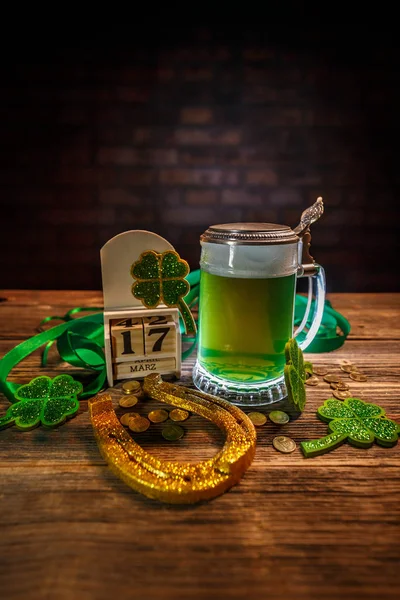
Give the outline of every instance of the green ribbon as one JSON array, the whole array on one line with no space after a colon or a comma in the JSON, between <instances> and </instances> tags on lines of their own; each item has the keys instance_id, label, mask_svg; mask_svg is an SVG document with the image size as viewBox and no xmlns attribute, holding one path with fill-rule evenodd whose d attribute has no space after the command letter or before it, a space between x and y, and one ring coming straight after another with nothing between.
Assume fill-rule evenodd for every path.
<instances>
[{"instance_id":1,"label":"green ribbon","mask_svg":"<svg viewBox=\"0 0 400 600\"><path fill-rule=\"evenodd\" d=\"M342 315L333 309L330 300L325 300L324 309L322 320L316 336L306 350L307 353L321 353L330 352L337 349L343 345L350 332L351 328L349 321ZM295 304L295 312L294 323L296 327L301 323L307 304L307 297L296 295ZM310 316L303 331L296 337L297 342L301 342L310 326L311 326L312 316ZM313 315L314 301L313 299L310 314Z\"/></svg>"},{"instance_id":2,"label":"green ribbon","mask_svg":"<svg viewBox=\"0 0 400 600\"><path fill-rule=\"evenodd\" d=\"M104 344L104 334L103 313L92 314L78 319L73 319L71 315L99 309L93 308L75 308L62 317L52 317L44 319L45 323L56 319L64 320L65 322L24 341L7 353L0 362L0 389L11 402L15 402L15 393L21 384L6 381L8 376L13 367L37 349L46 344L45 352L42 359L42 366L46 366L48 352L51 344L57 340L57 348L61 359L76 367L87 369L93 371L95 375L84 387L82 398L89 397L97 393L104 385L106 378L106 368L103 348Z\"/></svg>"},{"instance_id":3,"label":"green ribbon","mask_svg":"<svg viewBox=\"0 0 400 600\"><path fill-rule=\"evenodd\" d=\"M106 368L104 350L104 334L103 309L99 307L76 307L67 312L64 316L53 316L47 317L41 322L41 326L54 320L60 320L64 322L21 343L6 354L0 362L0 391L4 393L11 402L15 402L15 393L21 384L6 381L8 376L13 367L37 349L45 345L42 360L42 367L47 365L49 350L55 341L57 345L57 349L61 359L75 367L85 369L93 372L93 377L85 384L81 398L91 397L104 387L106 379ZM350 331L350 324L342 315L333 309L330 302L326 300L322 323L316 337L306 351L316 353L334 351L343 344ZM190 273L186 278L190 285L190 291L185 297L185 301L191 309L199 301L200 277L200 271L196 270ZM197 342L197 335L184 336L185 326L180 318L180 330L183 342L187 347L182 353L183 360L193 352ZM296 295L295 314L295 326L301 322L307 302L305 297ZM75 319L74 317L82 313L102 311ZM303 331L297 339L302 340ZM341 331L341 335L337 333L338 326ZM311 326L311 318L306 327Z\"/></svg>"}]
</instances>

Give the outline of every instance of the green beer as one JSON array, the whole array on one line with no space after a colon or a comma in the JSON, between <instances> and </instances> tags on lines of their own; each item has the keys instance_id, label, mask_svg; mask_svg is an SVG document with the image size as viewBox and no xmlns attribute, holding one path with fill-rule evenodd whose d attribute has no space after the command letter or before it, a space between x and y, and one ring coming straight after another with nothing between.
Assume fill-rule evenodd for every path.
<instances>
[{"instance_id":1,"label":"green beer","mask_svg":"<svg viewBox=\"0 0 400 600\"><path fill-rule=\"evenodd\" d=\"M200 315L198 360L201 366L211 374L232 382L254 384L274 379L283 375L285 360L284 349L286 342L293 336L293 321L296 274L281 277L257 278L226 277L202 271L200 290Z\"/></svg>"}]
</instances>

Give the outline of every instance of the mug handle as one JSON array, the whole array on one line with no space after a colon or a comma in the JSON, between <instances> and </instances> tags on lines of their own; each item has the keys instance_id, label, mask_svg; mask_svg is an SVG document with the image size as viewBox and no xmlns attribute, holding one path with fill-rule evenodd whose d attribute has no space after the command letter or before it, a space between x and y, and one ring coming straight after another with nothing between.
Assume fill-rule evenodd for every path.
<instances>
[{"instance_id":1,"label":"mug handle","mask_svg":"<svg viewBox=\"0 0 400 600\"><path fill-rule=\"evenodd\" d=\"M323 316L326 292L325 273L323 267L316 263L314 263L313 274L303 276L309 276L309 286L307 307L301 323L300 325L294 333L295 338L303 331L310 318L311 307L313 306L313 310L311 318L311 324L303 339L297 343L303 352L311 343L314 339L320 327ZM314 292L315 294L315 300L314 305L312 302Z\"/></svg>"}]
</instances>

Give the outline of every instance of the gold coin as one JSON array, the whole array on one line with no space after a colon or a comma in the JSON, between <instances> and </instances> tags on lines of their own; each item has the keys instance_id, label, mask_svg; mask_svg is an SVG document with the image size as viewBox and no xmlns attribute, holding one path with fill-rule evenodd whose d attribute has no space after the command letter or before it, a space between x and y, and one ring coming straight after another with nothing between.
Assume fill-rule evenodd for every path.
<instances>
[{"instance_id":1,"label":"gold coin","mask_svg":"<svg viewBox=\"0 0 400 600\"><path fill-rule=\"evenodd\" d=\"M368 377L360 372L352 371L350 374L350 378L355 381L360 382L364 382L368 380Z\"/></svg>"},{"instance_id":2,"label":"gold coin","mask_svg":"<svg viewBox=\"0 0 400 600\"><path fill-rule=\"evenodd\" d=\"M328 372L328 370L322 367L314 367L313 372L314 375L322 376L322 377L326 375Z\"/></svg>"},{"instance_id":3,"label":"gold coin","mask_svg":"<svg viewBox=\"0 0 400 600\"><path fill-rule=\"evenodd\" d=\"M349 385L346 382L342 381L341 381L334 385L336 385L336 389L338 390L345 391L350 389Z\"/></svg>"},{"instance_id":4,"label":"gold coin","mask_svg":"<svg viewBox=\"0 0 400 600\"><path fill-rule=\"evenodd\" d=\"M130 412L123 414L120 419L121 424L125 425L123 426L128 426L129 424L129 420L133 418L141 416L138 414L140 413L133 412Z\"/></svg>"},{"instance_id":5,"label":"gold coin","mask_svg":"<svg viewBox=\"0 0 400 600\"><path fill-rule=\"evenodd\" d=\"M168 441L174 441L178 440L182 438L184 434L184 429L180 426L175 424L172 424L165 426L162 431L162 436Z\"/></svg>"},{"instance_id":6,"label":"gold coin","mask_svg":"<svg viewBox=\"0 0 400 600\"><path fill-rule=\"evenodd\" d=\"M286 436L278 436L273 439L273 445L275 449L282 453L291 453L296 450L296 444L294 440Z\"/></svg>"},{"instance_id":7,"label":"gold coin","mask_svg":"<svg viewBox=\"0 0 400 600\"><path fill-rule=\"evenodd\" d=\"M339 376L332 374L328 374L323 377L324 381L328 383L338 383L340 380L340 376Z\"/></svg>"},{"instance_id":8,"label":"gold coin","mask_svg":"<svg viewBox=\"0 0 400 600\"><path fill-rule=\"evenodd\" d=\"M174 409L169 413L169 418L173 421L184 421L188 419L190 415L191 414L187 411L183 409Z\"/></svg>"},{"instance_id":9,"label":"gold coin","mask_svg":"<svg viewBox=\"0 0 400 600\"><path fill-rule=\"evenodd\" d=\"M311 386L316 386L318 385L320 381L319 378L314 375L310 376L305 382L306 385Z\"/></svg>"},{"instance_id":10,"label":"gold coin","mask_svg":"<svg viewBox=\"0 0 400 600\"><path fill-rule=\"evenodd\" d=\"M344 372L349 374L354 368L354 366L353 365L341 364L340 367L340 369Z\"/></svg>"},{"instance_id":11,"label":"gold coin","mask_svg":"<svg viewBox=\"0 0 400 600\"><path fill-rule=\"evenodd\" d=\"M352 366L352 362L350 360L346 359L341 359L340 364L341 365L347 365Z\"/></svg>"},{"instance_id":12,"label":"gold coin","mask_svg":"<svg viewBox=\"0 0 400 600\"><path fill-rule=\"evenodd\" d=\"M149 411L148 418L149 420L154 423L159 423L163 422L167 420L169 415L168 411L163 409L158 409L150 412Z\"/></svg>"},{"instance_id":13,"label":"gold coin","mask_svg":"<svg viewBox=\"0 0 400 600\"><path fill-rule=\"evenodd\" d=\"M130 408L136 405L138 401L138 400L137 396L133 395L129 395L131 396L124 396L119 399L119 406L123 407L124 408Z\"/></svg>"},{"instance_id":14,"label":"gold coin","mask_svg":"<svg viewBox=\"0 0 400 600\"><path fill-rule=\"evenodd\" d=\"M247 415L255 426L261 426L265 424L267 420L267 416L265 414L258 412L252 412Z\"/></svg>"},{"instance_id":15,"label":"gold coin","mask_svg":"<svg viewBox=\"0 0 400 600\"><path fill-rule=\"evenodd\" d=\"M360 372L357 366L353 365L352 365L350 373L351 372Z\"/></svg>"},{"instance_id":16,"label":"gold coin","mask_svg":"<svg viewBox=\"0 0 400 600\"><path fill-rule=\"evenodd\" d=\"M290 419L288 414L282 411L277 410L269 413L269 417L272 422L276 424L280 424L282 425L288 423Z\"/></svg>"},{"instance_id":17,"label":"gold coin","mask_svg":"<svg viewBox=\"0 0 400 600\"><path fill-rule=\"evenodd\" d=\"M343 390L337 389L333 391L333 396L336 398L340 400L344 400L347 398L351 397L351 395L349 391L347 390Z\"/></svg>"},{"instance_id":18,"label":"gold coin","mask_svg":"<svg viewBox=\"0 0 400 600\"><path fill-rule=\"evenodd\" d=\"M149 427L150 425L150 421L146 418L139 416L129 419L128 425L130 430L134 432L142 432L146 431Z\"/></svg>"},{"instance_id":19,"label":"gold coin","mask_svg":"<svg viewBox=\"0 0 400 600\"><path fill-rule=\"evenodd\" d=\"M330 385L331 389L335 390L336 389L346 390L350 388L349 387L348 384L347 384L341 380L340 380L336 383L331 383Z\"/></svg>"},{"instance_id":20,"label":"gold coin","mask_svg":"<svg viewBox=\"0 0 400 600\"><path fill-rule=\"evenodd\" d=\"M127 381L122 384L122 389L125 394L133 394L141 391L141 385L139 381L133 380L129 380L131 381Z\"/></svg>"}]
</instances>

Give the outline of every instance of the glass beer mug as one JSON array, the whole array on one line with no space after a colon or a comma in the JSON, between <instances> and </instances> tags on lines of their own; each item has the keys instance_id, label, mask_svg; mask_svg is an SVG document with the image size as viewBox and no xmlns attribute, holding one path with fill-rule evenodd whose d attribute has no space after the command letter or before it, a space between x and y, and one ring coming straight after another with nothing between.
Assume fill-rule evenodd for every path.
<instances>
[{"instance_id":1,"label":"glass beer mug","mask_svg":"<svg viewBox=\"0 0 400 600\"><path fill-rule=\"evenodd\" d=\"M269 404L282 399L287 395L284 381L285 345L290 338L302 332L300 348L305 350L316 335L322 319L325 296L325 280L323 268L315 262L308 252L310 240L309 226L323 213L322 199L318 198L317 202L302 214L300 224L293 230L287 226L264 223L242 223L211 226L201 237L201 268L199 334L198 356L193 375L194 384L202 391L222 397L236 404L252 406ZM309 277L309 294L306 312L297 332L293 332L296 283L297 277ZM315 303L311 302L315 287Z\"/></svg>"}]
</instances>

